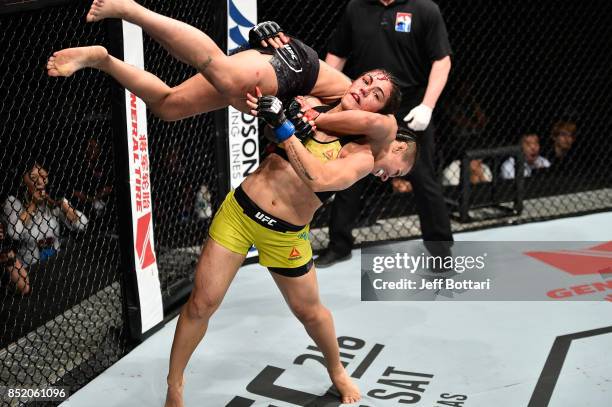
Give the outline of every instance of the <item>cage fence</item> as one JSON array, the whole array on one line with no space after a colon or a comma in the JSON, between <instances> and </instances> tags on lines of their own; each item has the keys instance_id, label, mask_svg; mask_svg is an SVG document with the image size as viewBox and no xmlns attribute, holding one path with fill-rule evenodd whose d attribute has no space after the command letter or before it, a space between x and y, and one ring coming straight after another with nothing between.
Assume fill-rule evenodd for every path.
<instances>
[{"instance_id":1,"label":"cage fence","mask_svg":"<svg viewBox=\"0 0 612 407\"><path fill-rule=\"evenodd\" d=\"M29 387L58 386L74 392L122 357L130 349L123 330L119 268L119 244L115 229L117 224L114 186L113 146L110 122L110 80L100 73L88 69L70 78L49 78L45 69L47 58L56 50L79 45L108 44L104 25L86 25L84 19L90 4L85 1L75 1L55 7L0 15L0 41L3 51L0 57L0 111L3 119L0 125L0 172L2 176L0 199L2 205L0 235L0 385ZM20 401L3 398L0 404L17 405Z\"/></svg>"},{"instance_id":2,"label":"cage fence","mask_svg":"<svg viewBox=\"0 0 612 407\"><path fill-rule=\"evenodd\" d=\"M0 15L0 69L7 74L0 76L0 145L2 224L0 231L0 364L0 384L68 386L74 392L131 350L123 326L114 178L110 78L88 69L68 79L47 78L44 65L54 50L81 45L109 43L104 25L83 23L90 2L78 0L54 7ZM453 214L453 231L556 218L612 208L610 114L612 94L608 78L612 40L612 11L603 0L581 7L559 7L559 1L513 2L474 0L467 5L439 0L454 51L452 74L436 110L436 166ZM165 122L148 114L156 252L164 301L188 287L211 217L226 192L218 170L226 159L216 153L217 124L211 113L176 122ZM382 183L370 176L363 182L362 209L353 232L357 243L419 237L420 230L411 192L399 192L398 184ZM348 1L321 2L262 0L258 2L259 21L277 20L288 32L314 47L323 59L329 39ZM198 27L220 41L224 15L215 1L168 2L145 0L145 6ZM197 72L170 57L159 45L145 35L145 67L173 87ZM508 169L522 170L495 150L513 145L530 166L524 173L521 210L513 210L517 189ZM327 246L331 202L319 209L313 222L312 241L316 250ZM453 203L460 201L466 186L460 175L462 161L469 166L469 219L462 219ZM531 164L536 146L550 165Z\"/></svg>"},{"instance_id":3,"label":"cage fence","mask_svg":"<svg viewBox=\"0 0 612 407\"><path fill-rule=\"evenodd\" d=\"M538 2L519 1L511 2L476 0L467 4L441 0L437 2L444 17L453 50L453 65L448 83L434 113L437 128L435 165L449 205L454 232L511 223L528 222L609 209L612 205L612 184L609 173L612 144L610 138L612 119L606 111L612 100L611 86L606 77L611 56L604 51L612 45L612 29L608 23L612 12L605 1L596 1L578 9L562 6L553 0ZM382 183L369 176L362 187L361 212L353 231L355 243L419 237L420 229L408 179ZM326 46L348 2L344 1L314 3L303 1L287 2L263 0L259 2L260 20L276 20L287 32L315 48L323 60L327 51ZM494 149L507 146L520 146L526 160L522 211L498 210L499 205L511 208L515 197L514 176L506 170L514 164L511 158L486 154L470 161L470 181L469 218L461 220L456 204L466 184L460 182L460 162L470 150ZM328 225L332 202L328 202L316 215L312 225L312 242L316 250L328 245Z\"/></svg>"},{"instance_id":4,"label":"cage fence","mask_svg":"<svg viewBox=\"0 0 612 407\"><path fill-rule=\"evenodd\" d=\"M153 198L154 232L160 281L164 300L168 301L187 287L192 279L195 264L199 255L199 250L207 235L207 230L215 210L222 198L219 186L218 160L225 160L227 157L218 157L215 150L216 125L214 113L203 114L183 120L171 122L160 120L150 112L147 116L150 142L152 194ZM223 26L218 2L193 0L177 2L166 2L155 0L147 0L140 3L151 10L187 23L201 30L219 42ZM170 86L176 86L198 74L196 70L175 59L151 38L144 35L145 69L159 77Z\"/></svg>"}]
</instances>

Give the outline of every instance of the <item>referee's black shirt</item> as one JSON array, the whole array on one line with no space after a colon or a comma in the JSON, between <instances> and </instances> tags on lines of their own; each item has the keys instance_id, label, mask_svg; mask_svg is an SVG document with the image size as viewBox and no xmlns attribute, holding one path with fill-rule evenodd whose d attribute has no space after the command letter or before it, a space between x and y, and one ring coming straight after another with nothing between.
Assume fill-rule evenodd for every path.
<instances>
[{"instance_id":1,"label":"referee's black shirt","mask_svg":"<svg viewBox=\"0 0 612 407\"><path fill-rule=\"evenodd\" d=\"M438 6L432 0L397 0L388 6L384 6L379 0L351 0L331 40L328 51L336 56L348 59L344 72L353 79L365 71L381 67L392 73L399 81L405 103L416 104L420 103L425 91L433 62L452 54L446 27Z\"/></svg>"}]
</instances>

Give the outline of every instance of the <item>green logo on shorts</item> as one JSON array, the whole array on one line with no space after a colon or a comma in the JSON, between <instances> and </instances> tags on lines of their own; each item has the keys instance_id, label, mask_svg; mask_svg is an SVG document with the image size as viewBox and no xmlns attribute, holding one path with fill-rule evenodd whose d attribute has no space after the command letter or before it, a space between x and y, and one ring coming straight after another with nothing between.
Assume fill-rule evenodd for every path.
<instances>
[{"instance_id":1,"label":"green logo on shorts","mask_svg":"<svg viewBox=\"0 0 612 407\"><path fill-rule=\"evenodd\" d=\"M300 239L302 239L308 241L309 239L309 233L307 232L303 232L298 235L299 240Z\"/></svg>"}]
</instances>

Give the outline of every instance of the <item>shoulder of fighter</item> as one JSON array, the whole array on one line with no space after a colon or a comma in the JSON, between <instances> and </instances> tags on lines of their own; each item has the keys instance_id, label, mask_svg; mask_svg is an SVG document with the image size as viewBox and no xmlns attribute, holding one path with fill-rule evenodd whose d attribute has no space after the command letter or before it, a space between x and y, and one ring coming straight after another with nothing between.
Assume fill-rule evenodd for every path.
<instances>
[{"instance_id":1,"label":"shoulder of fighter","mask_svg":"<svg viewBox=\"0 0 612 407\"><path fill-rule=\"evenodd\" d=\"M346 149L346 151L353 153L355 153L360 152L358 153L364 152L370 154L372 151L372 147L369 143L365 142L359 142L360 138L355 138L355 139L348 142L344 145L343 150Z\"/></svg>"}]
</instances>

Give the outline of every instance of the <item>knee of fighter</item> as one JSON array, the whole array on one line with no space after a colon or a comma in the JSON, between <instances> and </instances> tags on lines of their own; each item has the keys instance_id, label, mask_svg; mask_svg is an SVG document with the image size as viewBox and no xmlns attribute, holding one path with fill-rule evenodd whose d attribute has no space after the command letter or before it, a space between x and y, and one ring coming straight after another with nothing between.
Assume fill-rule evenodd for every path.
<instances>
[{"instance_id":1,"label":"knee of fighter","mask_svg":"<svg viewBox=\"0 0 612 407\"><path fill-rule=\"evenodd\" d=\"M328 309L323 306L319 304L314 304L306 305L300 304L292 307L292 310L295 316L305 325L315 323L323 319L327 318L330 313Z\"/></svg>"},{"instance_id":2,"label":"knee of fighter","mask_svg":"<svg viewBox=\"0 0 612 407\"><path fill-rule=\"evenodd\" d=\"M218 308L220 304L221 300L212 296L204 294L194 294L190 299L187 305L187 310L191 318L200 319L205 318L209 318Z\"/></svg>"},{"instance_id":3,"label":"knee of fighter","mask_svg":"<svg viewBox=\"0 0 612 407\"><path fill-rule=\"evenodd\" d=\"M214 82L214 86L217 90L220 93L229 99L233 99L244 100L246 93L251 92L249 93L254 93L254 87L249 83L245 83L245 81L238 77L229 75L226 75L222 78L217 78Z\"/></svg>"}]
</instances>

